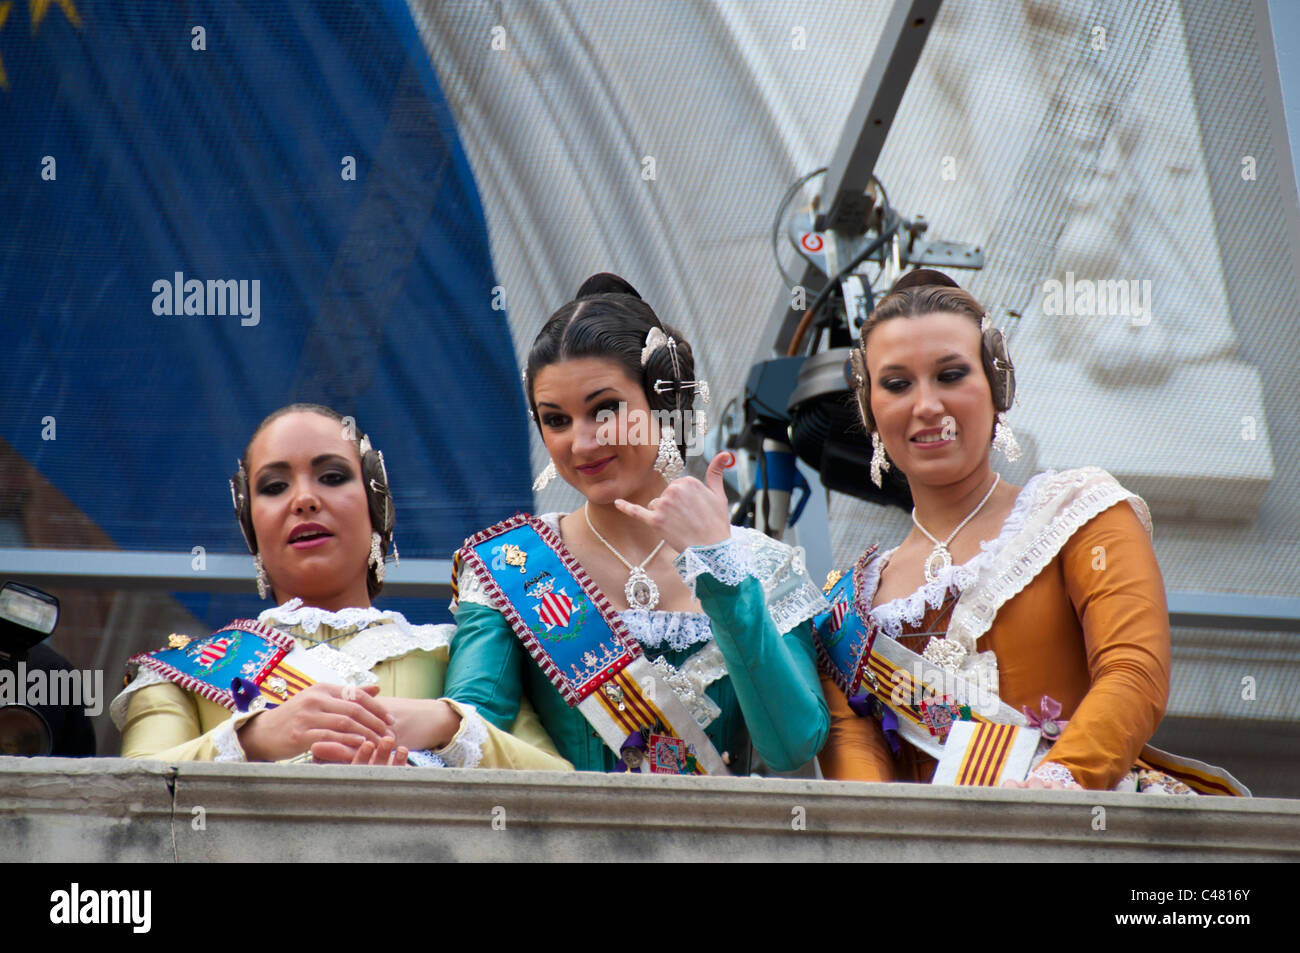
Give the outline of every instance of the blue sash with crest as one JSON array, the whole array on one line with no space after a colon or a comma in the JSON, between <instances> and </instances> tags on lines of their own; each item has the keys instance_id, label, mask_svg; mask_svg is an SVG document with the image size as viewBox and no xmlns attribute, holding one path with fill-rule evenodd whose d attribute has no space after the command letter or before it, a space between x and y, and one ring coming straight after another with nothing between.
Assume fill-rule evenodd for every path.
<instances>
[{"instance_id":1,"label":"blue sash with crest","mask_svg":"<svg viewBox=\"0 0 1300 953\"><path fill-rule=\"evenodd\" d=\"M861 693L864 679L874 689L876 680L868 664L877 633L875 623L870 619L869 608L857 605L857 593L862 591L861 574L877 548L872 545L850 571L840 575L825 593L832 609L814 618L814 634L820 664L849 698Z\"/></svg>"},{"instance_id":2,"label":"blue sash with crest","mask_svg":"<svg viewBox=\"0 0 1300 953\"><path fill-rule=\"evenodd\" d=\"M641 738L640 747L650 755L643 770L727 775L727 768L711 742L672 689L655 671L620 617L549 526L535 517L522 513L471 537L455 555L452 580L457 579L462 564L472 571L535 662L569 705L578 709L612 750L628 761L627 748ZM672 751L672 758L657 758L662 751Z\"/></svg>"},{"instance_id":3,"label":"blue sash with crest","mask_svg":"<svg viewBox=\"0 0 1300 953\"><path fill-rule=\"evenodd\" d=\"M259 693L270 703L281 703L311 684L314 680L284 661L296 648L292 637L256 620L242 619L233 621L204 639L173 633L166 648L132 657L128 664L136 664L204 698L232 710L241 706L235 692L243 681L242 694Z\"/></svg>"},{"instance_id":4,"label":"blue sash with crest","mask_svg":"<svg viewBox=\"0 0 1300 953\"><path fill-rule=\"evenodd\" d=\"M542 671L571 706L575 706L644 652L583 570L561 546L548 526L521 514L469 539L456 558L467 563L496 603L504 606L507 620Z\"/></svg>"}]
</instances>

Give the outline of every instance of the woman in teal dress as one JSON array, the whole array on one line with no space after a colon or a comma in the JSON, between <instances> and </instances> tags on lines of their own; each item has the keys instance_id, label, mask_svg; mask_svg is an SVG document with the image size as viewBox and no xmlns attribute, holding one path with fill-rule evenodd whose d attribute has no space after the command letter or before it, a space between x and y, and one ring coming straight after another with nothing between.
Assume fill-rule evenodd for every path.
<instances>
[{"instance_id":1,"label":"woman in teal dress","mask_svg":"<svg viewBox=\"0 0 1300 953\"><path fill-rule=\"evenodd\" d=\"M725 452L711 462L705 481L676 477L704 422L696 406L707 400L707 384L695 379L692 350L621 278L598 274L549 319L532 346L524 377L530 410L551 458L535 489L557 474L587 498L573 513L516 517L472 537L457 555L456 629L446 687L447 696L476 706L481 715L500 727L512 723L524 698L530 699L562 756L581 770L610 771L647 762L659 771L749 774L761 761L778 773L796 770L814 757L827 736L829 717L817 674L811 619L827 605L806 573L801 552L753 530L730 526L721 473L733 461Z\"/></svg>"}]
</instances>

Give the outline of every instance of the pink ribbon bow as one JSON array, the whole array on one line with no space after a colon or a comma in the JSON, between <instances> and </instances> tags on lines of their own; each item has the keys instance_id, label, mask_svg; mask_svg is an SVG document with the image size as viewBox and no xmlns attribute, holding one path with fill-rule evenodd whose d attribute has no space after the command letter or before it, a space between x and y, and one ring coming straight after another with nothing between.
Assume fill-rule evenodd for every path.
<instances>
[{"instance_id":1,"label":"pink ribbon bow","mask_svg":"<svg viewBox=\"0 0 1300 953\"><path fill-rule=\"evenodd\" d=\"M1040 730L1044 738L1055 742L1067 725L1068 721L1059 720L1062 705L1047 695L1042 695L1040 703L1040 712L1034 712L1029 706L1022 706L1022 711L1029 722L1029 726Z\"/></svg>"}]
</instances>

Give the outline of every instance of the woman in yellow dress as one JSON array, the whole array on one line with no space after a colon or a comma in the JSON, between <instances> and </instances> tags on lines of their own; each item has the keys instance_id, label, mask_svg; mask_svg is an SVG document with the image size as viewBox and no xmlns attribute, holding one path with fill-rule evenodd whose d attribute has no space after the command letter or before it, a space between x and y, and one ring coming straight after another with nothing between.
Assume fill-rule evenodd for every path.
<instances>
[{"instance_id":1,"label":"woman in yellow dress","mask_svg":"<svg viewBox=\"0 0 1300 953\"><path fill-rule=\"evenodd\" d=\"M260 592L273 594L278 604L259 615L259 622L291 637L316 668L329 674L277 706L256 704L243 711L210 700L217 694L145 659L137 677L114 701L111 711L123 734L122 756L161 760L278 761L310 755L315 761L572 770L560 757L531 710L522 710L511 735L483 720L472 706L441 698L453 625L413 625L400 614L371 605L382 586L386 556L393 548L394 510L382 455L337 412L318 405L294 404L269 415L253 434L231 484L236 514L255 561Z\"/></svg>"}]
</instances>

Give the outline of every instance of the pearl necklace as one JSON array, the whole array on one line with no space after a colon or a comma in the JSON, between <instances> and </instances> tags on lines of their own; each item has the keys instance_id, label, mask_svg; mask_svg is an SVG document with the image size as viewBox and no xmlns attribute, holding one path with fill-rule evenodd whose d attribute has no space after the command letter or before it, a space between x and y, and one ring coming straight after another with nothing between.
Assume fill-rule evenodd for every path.
<instances>
[{"instance_id":1,"label":"pearl necklace","mask_svg":"<svg viewBox=\"0 0 1300 953\"><path fill-rule=\"evenodd\" d=\"M605 539L595 528L589 516L589 504L584 504L584 514L588 527L596 537L630 572L624 591L629 607L646 610L652 610L658 605L660 593L654 581L644 569L664 545L664 540L660 541L646 558L635 567Z\"/></svg>"},{"instance_id":2,"label":"pearl necklace","mask_svg":"<svg viewBox=\"0 0 1300 953\"><path fill-rule=\"evenodd\" d=\"M924 564L925 577L928 583L933 583L943 571L952 565L952 557L947 547L955 537L982 509L991 497L1000 480L1000 475L995 472L995 479L989 490L980 502L958 525L946 539L941 542L934 536L917 520L915 506L912 510L912 520L918 529L936 546Z\"/></svg>"}]
</instances>

